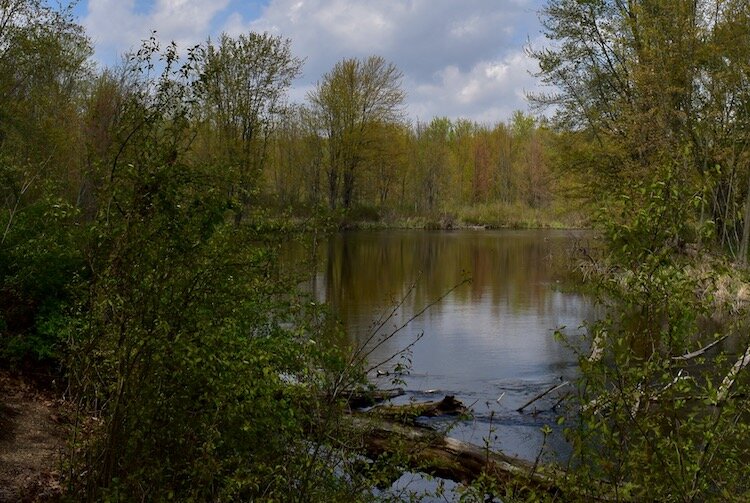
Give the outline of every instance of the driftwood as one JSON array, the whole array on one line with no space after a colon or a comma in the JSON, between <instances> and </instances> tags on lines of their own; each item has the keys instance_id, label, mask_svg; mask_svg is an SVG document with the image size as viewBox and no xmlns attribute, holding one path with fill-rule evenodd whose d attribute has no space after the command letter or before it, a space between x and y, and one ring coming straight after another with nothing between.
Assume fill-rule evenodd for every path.
<instances>
[{"instance_id":1,"label":"driftwood","mask_svg":"<svg viewBox=\"0 0 750 503\"><path fill-rule=\"evenodd\" d=\"M557 474L547 469L534 469L533 465L525 461L479 447L445 435L427 428L408 426L392 421L358 414L351 417L352 425L357 431L362 433L363 448L369 456L374 458L387 453L398 453L404 456L411 469L427 473L439 477L462 483L469 483L484 474L490 475L501 482L518 484L518 487L528 487L552 493L560 492L556 482Z\"/></svg>"},{"instance_id":2,"label":"driftwood","mask_svg":"<svg viewBox=\"0 0 750 503\"><path fill-rule=\"evenodd\" d=\"M405 393L402 388L394 388L392 389L385 389L381 390L377 389L371 390L357 390L349 392L344 395L351 409L359 409L372 406L378 403L404 395Z\"/></svg>"},{"instance_id":3,"label":"driftwood","mask_svg":"<svg viewBox=\"0 0 750 503\"><path fill-rule=\"evenodd\" d=\"M543 392L537 395L533 398L517 409L516 410L517 412L521 412L530 405L534 403L550 393L551 393L564 387L569 385L570 383L569 381L565 381L561 383L553 386L547 389Z\"/></svg>"},{"instance_id":4,"label":"driftwood","mask_svg":"<svg viewBox=\"0 0 750 503\"><path fill-rule=\"evenodd\" d=\"M352 412L347 418L348 425L361 441L361 452L372 459L376 459L382 455L397 455L409 469L465 484L487 475L511 491L540 491L555 497L578 499L584 495L588 500L605 501L615 500L612 485L599 481L591 481L584 494L573 494L562 487L567 475L564 470L548 466L543 466L496 451L474 445L446 435L427 427L415 424L416 417L430 417L467 414L471 411L452 396L446 396L444 400L400 405L377 406L366 412ZM381 396L404 391L400 390L383 390Z\"/></svg>"},{"instance_id":5,"label":"driftwood","mask_svg":"<svg viewBox=\"0 0 750 503\"><path fill-rule=\"evenodd\" d=\"M430 417L453 416L468 415L470 411L467 407L453 396L446 396L443 400L418 403L411 403L399 405L381 405L373 408L370 412L381 417L387 418L407 424L413 424L418 417Z\"/></svg>"},{"instance_id":6,"label":"driftwood","mask_svg":"<svg viewBox=\"0 0 750 503\"><path fill-rule=\"evenodd\" d=\"M410 426L376 417L366 413L358 413L350 417L351 424L362 440L362 451L373 460L384 454L398 454L409 469L460 483L467 484L483 476L489 476L508 491L518 494L530 491L542 492L562 501L630 501L614 490L612 485L591 479L588 486L580 489L580 494L573 486L565 487L566 474L563 470L547 466L540 466L502 453L477 446L423 427Z\"/></svg>"}]
</instances>

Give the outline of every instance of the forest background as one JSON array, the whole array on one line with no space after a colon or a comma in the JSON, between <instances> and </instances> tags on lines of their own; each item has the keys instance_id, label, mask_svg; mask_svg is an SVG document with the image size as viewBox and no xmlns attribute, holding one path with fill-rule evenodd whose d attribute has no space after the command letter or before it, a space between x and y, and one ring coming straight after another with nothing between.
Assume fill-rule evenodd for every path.
<instances>
[{"instance_id":1,"label":"forest background","mask_svg":"<svg viewBox=\"0 0 750 503\"><path fill-rule=\"evenodd\" d=\"M591 328L592 338L612 353L607 366L584 370L589 385L581 395L617 393L613 416L592 415L580 432L613 431L622 455L614 465L586 440L576 444L595 478L605 476L616 488L692 498L747 489L736 475L745 460L743 406L728 397L746 360L734 372L729 353L694 383L718 412L695 414L675 438L661 430L685 401L635 416L633 389L676 389L677 356L711 343L712 335L695 329L709 305L694 295L708 279L680 273L686 266L719 262L735 276L747 262L750 237L750 118L749 7L744 1L549 1L541 16L551 47L532 51L551 93L531 97L555 113L549 120L516 112L509 121L492 125L442 118L412 123L404 116L400 69L378 56L342 60L320 79L303 104L289 106L285 93L303 65L284 37L251 33L180 49L153 36L115 68L99 70L91 64L91 44L71 12L38 0L0 0L0 225L1 327L0 351L5 367L38 368L63 379L66 394L76 406L72 448L66 463L66 491L76 499L273 499L301 493L305 499L368 498L382 466L362 470L346 452L342 396L364 382L361 363L337 343L343 337L328 312L296 289L297 279L280 272L276 255L283 240L307 230L333 230L362 224L446 228L457 226L524 227L600 225L608 246L598 268L610 289L602 296L644 313L644 323L626 330L615 322ZM722 441L695 441L707 431L722 431ZM611 376L612 363L628 372ZM706 465L723 462L711 475Z\"/></svg>"}]
</instances>

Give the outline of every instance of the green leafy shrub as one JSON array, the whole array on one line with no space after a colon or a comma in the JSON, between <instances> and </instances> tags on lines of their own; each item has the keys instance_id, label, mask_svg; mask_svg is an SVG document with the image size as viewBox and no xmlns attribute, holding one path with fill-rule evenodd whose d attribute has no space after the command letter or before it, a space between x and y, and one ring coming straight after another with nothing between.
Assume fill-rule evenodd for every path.
<instances>
[{"instance_id":1,"label":"green leafy shrub","mask_svg":"<svg viewBox=\"0 0 750 503\"><path fill-rule=\"evenodd\" d=\"M350 471L345 431L341 427L340 387L360 378L360 373L329 340L338 335L325 314L297 290L297 278L281 274L276 256L284 227L246 205L241 223L232 218L233 204L213 166L195 162L190 149L194 91L191 59L175 71L176 55L170 48L164 56L167 65L155 91L136 88L124 103L122 130L127 138L113 163L112 176L99 195L104 202L90 231L84 253L91 276L77 285L71 316L58 332L70 334L67 363L72 391L79 400L81 424L90 428L71 452L69 481L71 498L87 501L220 501L287 500L295 494L306 501L360 498L369 487L355 471ZM148 44L139 57L146 66L158 48Z\"/></svg>"},{"instance_id":2,"label":"green leafy shrub","mask_svg":"<svg viewBox=\"0 0 750 503\"><path fill-rule=\"evenodd\" d=\"M742 395L747 384L730 368L738 357L730 347L715 346L712 351L696 352L715 343L721 337L705 327L713 306L702 293L713 284L717 273L708 268L701 270L690 266L692 258L682 251L683 243L699 235L693 215L700 198L675 180L671 168L653 172L653 178L635 186L601 214L609 247L607 275L600 278L598 299L609 307L608 315L589 327L590 338L580 357L581 375L576 412L570 418L568 433L574 448L568 484L588 498L605 497L628 501L742 500L750 489L743 474L750 451L746 419L749 409ZM733 336L742 349L748 346L747 337Z\"/></svg>"},{"instance_id":3,"label":"green leafy shrub","mask_svg":"<svg viewBox=\"0 0 750 503\"><path fill-rule=\"evenodd\" d=\"M77 211L73 207L58 199L48 196L16 213L0 248L0 276L2 283L0 290L0 314L3 320L3 330L0 339L0 357L15 365L26 363L56 365L64 354L65 335L57 329L64 324L70 299L69 285L73 279L83 274L84 261L79 248L81 231L76 224Z\"/></svg>"}]
</instances>

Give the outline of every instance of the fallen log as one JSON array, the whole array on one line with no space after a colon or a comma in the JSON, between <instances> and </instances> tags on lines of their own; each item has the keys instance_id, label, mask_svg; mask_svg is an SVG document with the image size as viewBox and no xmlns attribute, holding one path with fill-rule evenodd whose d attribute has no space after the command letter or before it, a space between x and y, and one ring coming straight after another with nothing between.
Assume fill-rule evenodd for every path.
<instances>
[{"instance_id":1,"label":"fallen log","mask_svg":"<svg viewBox=\"0 0 750 503\"><path fill-rule=\"evenodd\" d=\"M540 488L547 492L558 492L553 474L534 469L533 465L525 461L479 447L442 434L428 428L409 426L380 418L364 417L360 414L351 417L353 427L362 434L363 446L369 457L377 457L386 453L399 453L404 455L412 469L461 483L469 483L484 474L495 476L499 481L515 482L536 488Z\"/></svg>"},{"instance_id":2,"label":"fallen log","mask_svg":"<svg viewBox=\"0 0 750 503\"><path fill-rule=\"evenodd\" d=\"M351 409L361 409L367 407L404 395L405 391L401 388L394 388L390 389L355 390L344 394L345 398Z\"/></svg>"},{"instance_id":3,"label":"fallen log","mask_svg":"<svg viewBox=\"0 0 750 503\"><path fill-rule=\"evenodd\" d=\"M609 501L629 501L614 491L612 485L599 481L589 481L588 487L580 488L580 495L574 489L565 485L566 471L548 466L541 466L492 450L474 445L445 435L425 427L411 426L373 416L369 413L356 413L349 417L351 426L361 439L362 452L375 461L382 455L398 455L409 469L467 485L481 477L489 477L505 488L506 492L518 495L529 492L544 493L555 499L568 500Z\"/></svg>"},{"instance_id":4,"label":"fallen log","mask_svg":"<svg viewBox=\"0 0 750 503\"><path fill-rule=\"evenodd\" d=\"M413 424L418 417L429 417L458 416L467 415L471 412L463 403L451 395L445 397L439 401L434 401L396 405L381 405L373 408L370 413L406 424Z\"/></svg>"}]
</instances>

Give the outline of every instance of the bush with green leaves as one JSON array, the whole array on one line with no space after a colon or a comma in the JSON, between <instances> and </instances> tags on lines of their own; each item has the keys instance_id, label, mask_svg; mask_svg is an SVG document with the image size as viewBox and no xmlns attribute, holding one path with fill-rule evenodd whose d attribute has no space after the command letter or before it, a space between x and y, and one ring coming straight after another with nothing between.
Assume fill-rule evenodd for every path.
<instances>
[{"instance_id":1,"label":"bush with green leaves","mask_svg":"<svg viewBox=\"0 0 750 503\"><path fill-rule=\"evenodd\" d=\"M15 366L27 364L44 364L55 367L64 354L65 336L59 327L65 324L63 320L67 315L70 299L68 287L72 278L85 275L83 258L78 247L81 237L81 229L75 225L77 213L76 209L64 201L48 194L16 213L13 222L7 221L7 230L0 245L0 321L0 358Z\"/></svg>"},{"instance_id":2,"label":"bush with green leaves","mask_svg":"<svg viewBox=\"0 0 750 503\"><path fill-rule=\"evenodd\" d=\"M54 371L63 349L64 337L58 334L56 326L65 313L68 298L67 285L71 278L81 273L83 262L78 248L81 228L77 226L78 215L73 188L77 164L78 130L76 121L84 79L89 76L91 47L80 26L75 22L71 10L42 0L11 0L0 3L0 177L0 362L15 367L33 365Z\"/></svg>"},{"instance_id":3,"label":"bush with green leaves","mask_svg":"<svg viewBox=\"0 0 750 503\"><path fill-rule=\"evenodd\" d=\"M589 327L588 347L580 355L581 374L576 411L568 419L568 433L574 449L566 483L585 498L605 497L617 501L744 501L750 492L746 476L750 452L748 417L749 409L744 397L747 381L742 374L749 338L741 332L731 332L733 326L723 327L730 336L725 343L709 322L714 308L711 292L721 271L714 267L695 267L699 259L684 251L683 244L710 231L710 223L701 225L693 220L701 198L673 177L670 169L659 169L603 213L604 233L609 247L606 259L608 273L600 279L598 298L609 307L607 316Z\"/></svg>"},{"instance_id":4,"label":"bush with green leaves","mask_svg":"<svg viewBox=\"0 0 750 503\"><path fill-rule=\"evenodd\" d=\"M253 242L259 235L242 236L221 226L206 242L191 242L192 250L182 249L161 232L157 241L137 240L115 260L128 263L128 271L111 269L93 288L80 333L71 351L75 382L101 420L83 459L87 496L94 500L106 495L134 499L162 500L174 494L181 500L227 500L261 498L284 499L287 494L315 494L317 488L331 488L337 481L332 470L318 465L310 443L322 426L323 415L338 413L338 404L324 400L332 374L326 372L337 359L335 352L326 350L325 320L293 293L293 287L274 274L273 253ZM190 234L182 227L176 236L179 242Z\"/></svg>"},{"instance_id":5,"label":"bush with green leaves","mask_svg":"<svg viewBox=\"0 0 750 503\"><path fill-rule=\"evenodd\" d=\"M362 374L332 342L339 334L327 315L310 298L297 292L297 278L281 274L276 256L285 231L256 208L237 225L232 216L234 202L216 168L193 156L191 148L201 116L198 59L201 51L192 51L182 63L172 45L162 52L154 38L134 57L131 86L125 90L113 135L121 142L109 164L110 176L100 184L98 215L89 227L83 253L89 275L71 286L75 302L60 331L69 335L67 364L72 391L79 401L80 435L69 461L69 488L72 498L89 501L174 500L182 501L299 500L362 499L369 495L369 475L356 470L348 432L341 421L341 389L362 379ZM158 60L164 69L155 80L148 74Z\"/></svg>"}]
</instances>

